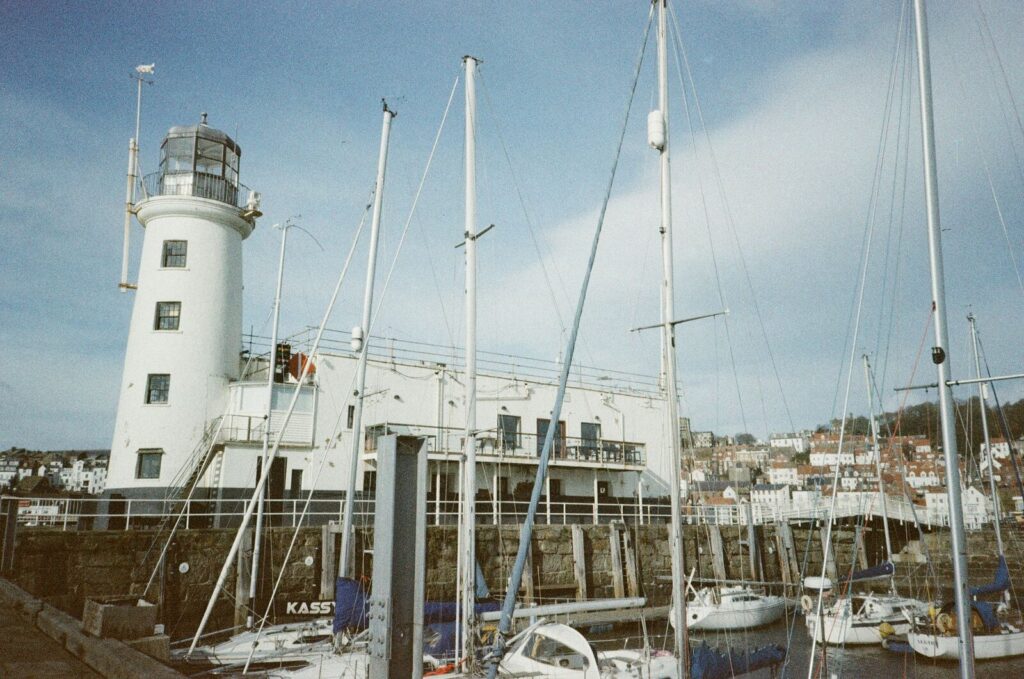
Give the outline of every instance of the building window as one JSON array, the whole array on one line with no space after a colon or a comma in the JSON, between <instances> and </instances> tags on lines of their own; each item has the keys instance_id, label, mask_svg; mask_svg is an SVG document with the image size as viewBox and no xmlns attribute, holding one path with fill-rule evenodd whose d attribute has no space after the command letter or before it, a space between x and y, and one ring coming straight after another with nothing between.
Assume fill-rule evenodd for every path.
<instances>
[{"instance_id":1,"label":"building window","mask_svg":"<svg viewBox=\"0 0 1024 679\"><path fill-rule=\"evenodd\" d=\"M186 266L187 254L187 241L181 240L168 240L163 242L162 267L167 268L182 268Z\"/></svg>"},{"instance_id":2,"label":"building window","mask_svg":"<svg viewBox=\"0 0 1024 679\"><path fill-rule=\"evenodd\" d=\"M521 422L521 418L518 416L503 414L498 414L498 438L502 450L514 450L520 447L519 437Z\"/></svg>"},{"instance_id":3,"label":"building window","mask_svg":"<svg viewBox=\"0 0 1024 679\"><path fill-rule=\"evenodd\" d=\"M158 479L160 475L162 457L165 452L161 449L158 448L154 449L139 449L137 455L136 479Z\"/></svg>"},{"instance_id":4,"label":"building window","mask_svg":"<svg viewBox=\"0 0 1024 679\"><path fill-rule=\"evenodd\" d=\"M179 330L181 302L157 302L156 309L154 327L155 330Z\"/></svg>"},{"instance_id":5,"label":"building window","mask_svg":"<svg viewBox=\"0 0 1024 679\"><path fill-rule=\"evenodd\" d=\"M551 498L562 497L562 483L561 479L549 479L550 496Z\"/></svg>"},{"instance_id":6,"label":"building window","mask_svg":"<svg viewBox=\"0 0 1024 679\"><path fill-rule=\"evenodd\" d=\"M352 430L354 423L355 409L355 405L348 405L347 412L347 428Z\"/></svg>"},{"instance_id":7,"label":"building window","mask_svg":"<svg viewBox=\"0 0 1024 679\"><path fill-rule=\"evenodd\" d=\"M149 374L147 380L145 403L150 404L168 403L170 376L169 374Z\"/></svg>"},{"instance_id":8,"label":"building window","mask_svg":"<svg viewBox=\"0 0 1024 679\"><path fill-rule=\"evenodd\" d=\"M300 497L302 492L302 469L293 469L291 472L291 482L290 489L292 494L292 498L296 499Z\"/></svg>"},{"instance_id":9,"label":"building window","mask_svg":"<svg viewBox=\"0 0 1024 679\"><path fill-rule=\"evenodd\" d=\"M557 424L557 428L553 442L552 455L555 457L563 457L566 440L566 425L564 420L560 420ZM538 418L536 422L537 424L537 437L536 444L538 457L541 454L548 429L551 423L550 419Z\"/></svg>"},{"instance_id":10,"label":"building window","mask_svg":"<svg viewBox=\"0 0 1024 679\"><path fill-rule=\"evenodd\" d=\"M600 423L591 423L583 422L581 425L581 447L588 453L592 453L598 449L601 436L601 427Z\"/></svg>"}]
</instances>

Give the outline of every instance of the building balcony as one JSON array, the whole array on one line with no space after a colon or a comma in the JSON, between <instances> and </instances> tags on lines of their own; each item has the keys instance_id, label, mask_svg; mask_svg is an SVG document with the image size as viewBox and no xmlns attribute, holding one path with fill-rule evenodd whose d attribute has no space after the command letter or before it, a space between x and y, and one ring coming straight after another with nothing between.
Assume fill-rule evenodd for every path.
<instances>
[{"instance_id":1,"label":"building balcony","mask_svg":"<svg viewBox=\"0 0 1024 679\"><path fill-rule=\"evenodd\" d=\"M296 384L274 384L269 422L266 417L266 401L267 387L266 382L239 382L230 385L229 406L221 432L221 440L230 443L262 443L268 424L271 445L281 431ZM315 427L316 391L315 385L303 385L298 400L281 440L283 446L312 447Z\"/></svg>"},{"instance_id":2,"label":"building balcony","mask_svg":"<svg viewBox=\"0 0 1024 679\"><path fill-rule=\"evenodd\" d=\"M600 439L587 439L567 436L555 438L550 460L552 466L587 468L613 468L631 471L642 471L646 466L646 445L640 442ZM430 459L444 460L463 454L465 445L464 429L444 428L388 422L368 426L365 431L364 457L372 459L376 455L377 437L390 434L423 437L428 439L428 452ZM544 439L534 434L504 432L495 430L483 430L478 433L476 452L478 461L535 464L539 459Z\"/></svg>"}]
</instances>

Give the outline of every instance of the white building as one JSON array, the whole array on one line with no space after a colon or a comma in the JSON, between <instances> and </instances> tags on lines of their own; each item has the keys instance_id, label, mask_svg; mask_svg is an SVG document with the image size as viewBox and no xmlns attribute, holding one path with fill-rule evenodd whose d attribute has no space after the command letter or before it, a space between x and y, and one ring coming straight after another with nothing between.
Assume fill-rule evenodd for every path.
<instances>
[{"instance_id":1,"label":"white building","mask_svg":"<svg viewBox=\"0 0 1024 679\"><path fill-rule=\"evenodd\" d=\"M846 449L841 453L835 450L816 452L811 452L809 456L811 466L835 468L836 464L847 465L852 465L856 462L854 452L850 449Z\"/></svg>"},{"instance_id":2,"label":"white building","mask_svg":"<svg viewBox=\"0 0 1024 679\"><path fill-rule=\"evenodd\" d=\"M962 491L961 496L964 524L965 528L969 530L977 530L992 520L992 505L989 499L975 487L970 487ZM931 523L948 526L949 522L948 496L945 490L927 490L924 495L928 519Z\"/></svg>"},{"instance_id":3,"label":"white building","mask_svg":"<svg viewBox=\"0 0 1024 679\"><path fill-rule=\"evenodd\" d=\"M693 444L694 448L710 448L714 447L716 439L712 431L694 431L692 434Z\"/></svg>"},{"instance_id":4,"label":"white building","mask_svg":"<svg viewBox=\"0 0 1024 679\"><path fill-rule=\"evenodd\" d=\"M788 433L783 434L772 434L769 438L769 443L771 448L778 449L788 448L797 453L802 453L807 452L809 445L809 440L807 436L802 434Z\"/></svg>"},{"instance_id":5,"label":"white building","mask_svg":"<svg viewBox=\"0 0 1024 679\"><path fill-rule=\"evenodd\" d=\"M770 484L779 484L791 486L799 486L798 466L794 464L784 463L774 463L768 470L768 479Z\"/></svg>"},{"instance_id":6,"label":"white building","mask_svg":"<svg viewBox=\"0 0 1024 679\"><path fill-rule=\"evenodd\" d=\"M239 147L230 137L203 124L172 128L163 143L160 168L135 211L145 231L106 487L108 497L164 498L198 474L201 499L248 497L254 485L265 426L282 443L269 475L268 496L270 500L302 497L314 484L323 497L337 497L348 487L353 436L361 442L355 482L356 490L373 490L377 435L394 433L428 438L430 495L438 505L458 492L458 464L463 452L466 403L463 370L455 349L371 338L361 432L353 432L354 392L357 357L345 338L334 332L311 359L316 370L300 387L292 377L274 387L269 423L265 418L271 347L248 363L241 362L242 242L253 232L255 211L240 206L242 187L238 182ZM511 360L500 367L479 365L477 412L478 498L490 498L497 514L501 503L521 498L533 480L543 436L552 425L557 430L545 497L642 500L667 495L673 470L664 419L664 401L652 382L620 383L601 375L573 378L558 423L550 423L558 365L533 361L525 371ZM298 388L297 405L282 434L287 406ZM310 349L293 339L288 352Z\"/></svg>"},{"instance_id":7,"label":"white building","mask_svg":"<svg viewBox=\"0 0 1024 679\"><path fill-rule=\"evenodd\" d=\"M790 486L782 484L756 484L751 487L750 496L750 503L757 504L787 506L790 502Z\"/></svg>"}]
</instances>

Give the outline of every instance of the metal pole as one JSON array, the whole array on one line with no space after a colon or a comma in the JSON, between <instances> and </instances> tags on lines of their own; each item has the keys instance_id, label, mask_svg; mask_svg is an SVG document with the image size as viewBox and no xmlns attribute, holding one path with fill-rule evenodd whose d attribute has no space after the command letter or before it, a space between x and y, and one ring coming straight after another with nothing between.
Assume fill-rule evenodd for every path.
<instances>
[{"instance_id":1,"label":"metal pole","mask_svg":"<svg viewBox=\"0 0 1024 679\"><path fill-rule=\"evenodd\" d=\"M1000 504L994 478L994 459L987 420L987 394L988 388L985 383L979 381L978 386L984 442L988 454L989 468L989 487L993 502L994 524L997 542L997 548L1000 556L1004 555L1004 547L1001 535ZM981 369L976 326L976 320L973 314L969 314L967 318L970 324L974 361L978 378L981 378ZM1008 598L1008 592L1003 594Z\"/></svg>"},{"instance_id":2,"label":"metal pole","mask_svg":"<svg viewBox=\"0 0 1024 679\"><path fill-rule=\"evenodd\" d=\"M672 238L671 181L669 146L667 52L667 0L661 0L659 4L657 36L659 103L663 128L663 144L660 150L660 191L661 219L660 226L663 266L661 319L663 336L663 363L665 371L666 416L668 420L671 443L671 510L670 533L671 567L673 587L672 602L677 623L674 628L677 675L682 679L688 679L690 674L686 606L686 594L684 586L685 562L681 522L681 458L676 367L675 326L670 322L675 318L674 303L674 278Z\"/></svg>"},{"instance_id":3,"label":"metal pole","mask_svg":"<svg viewBox=\"0 0 1024 679\"><path fill-rule=\"evenodd\" d=\"M355 346L357 337L353 336L353 348L359 351L353 420L350 470L342 520L342 541L338 575L342 577L351 577L352 566L354 497L359 463L364 443L361 428L362 413L364 402L370 326L377 250L382 208L384 182L391 122L396 115L384 102L382 130L372 216L368 260L364 293L362 321L360 327L359 347Z\"/></svg>"},{"instance_id":4,"label":"metal pole","mask_svg":"<svg viewBox=\"0 0 1024 679\"><path fill-rule=\"evenodd\" d=\"M282 233L279 257L279 263L274 302L270 353L268 361L267 398L261 456L261 474L268 462L268 454L270 443L270 430L273 399L273 391L276 366L281 296L288 229L291 225L290 220L281 225ZM256 519L253 542L253 549L249 588L249 611L246 618L246 629L252 629L254 602L256 597L259 572L265 496L266 490L264 486L258 494Z\"/></svg>"},{"instance_id":5,"label":"metal pole","mask_svg":"<svg viewBox=\"0 0 1024 679\"><path fill-rule=\"evenodd\" d=\"M466 415L464 438L464 451L465 457L462 495L463 499L462 584L461 593L463 597L462 632L464 657L472 660L474 651L475 601L475 559L476 433L477 427L476 408L477 392L476 355L477 275L476 242L476 167L475 134L476 110L475 75L479 60L469 55L463 57L465 73L465 287L466 345L465 349Z\"/></svg>"},{"instance_id":6,"label":"metal pole","mask_svg":"<svg viewBox=\"0 0 1024 679\"><path fill-rule=\"evenodd\" d=\"M892 561L892 547L887 508L887 499L882 476L881 458L881 450L879 444L878 428L873 407L873 394L871 369L868 356L864 354L863 360L868 397L869 415L871 427L872 443L875 450L876 471L878 478L886 551L886 559ZM890 578L890 592L895 594L895 576Z\"/></svg>"},{"instance_id":7,"label":"metal pole","mask_svg":"<svg viewBox=\"0 0 1024 679\"><path fill-rule=\"evenodd\" d=\"M131 219L135 198L135 187L138 169L138 141L140 132L141 110L141 98L142 86L144 79L140 76L132 76L137 82L137 100L135 130L135 135L129 142L129 162L127 180L123 243L121 278L119 286L120 292L125 292L136 287L128 282L128 270L130 255L130 235Z\"/></svg>"},{"instance_id":8,"label":"metal pole","mask_svg":"<svg viewBox=\"0 0 1024 679\"><path fill-rule=\"evenodd\" d=\"M959 465L951 389L947 384L950 372L941 241L930 68L924 0L915 0L915 17L916 21L923 150L925 169L925 187L930 256L932 301L935 314L935 345L932 350L932 358L937 368L943 448L945 455L946 477L949 509L959 646L960 676L964 679L974 679L974 647L971 626L971 607L968 583L966 539L963 521Z\"/></svg>"}]
</instances>

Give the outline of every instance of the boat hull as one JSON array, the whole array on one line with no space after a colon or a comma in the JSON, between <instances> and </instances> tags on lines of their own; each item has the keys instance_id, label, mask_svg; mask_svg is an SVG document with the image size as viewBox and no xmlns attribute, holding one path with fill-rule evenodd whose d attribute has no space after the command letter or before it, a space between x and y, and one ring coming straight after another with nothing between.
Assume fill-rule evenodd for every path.
<instances>
[{"instance_id":1,"label":"boat hull","mask_svg":"<svg viewBox=\"0 0 1024 679\"><path fill-rule=\"evenodd\" d=\"M819 643L834 645L868 645L881 643L882 638L879 626L887 622L898 636L908 633L912 625L903 615L896 615L885 618L867 618L859 619L852 615L840 615L825 613L819 626L815 624L816 615L808 614L805 621L809 632Z\"/></svg>"},{"instance_id":2,"label":"boat hull","mask_svg":"<svg viewBox=\"0 0 1024 679\"><path fill-rule=\"evenodd\" d=\"M1024 632L1005 631L1000 633L974 635L974 655L977 660L1013 657L1024 655ZM909 644L918 654L928 657L959 660L959 638L955 636L939 636L922 633L912 633L907 635Z\"/></svg>"},{"instance_id":3,"label":"boat hull","mask_svg":"<svg viewBox=\"0 0 1024 679\"><path fill-rule=\"evenodd\" d=\"M687 607L688 628L695 630L726 630L745 629L767 625L779 620L785 612L786 605L785 600L780 597L768 597L762 601L750 604L724 604L718 607L713 606L693 605Z\"/></svg>"}]
</instances>

